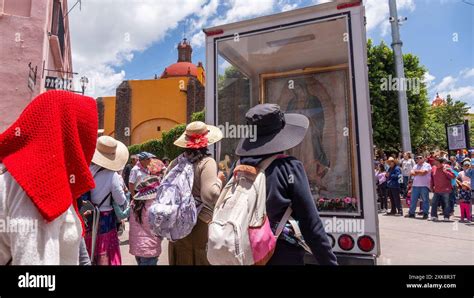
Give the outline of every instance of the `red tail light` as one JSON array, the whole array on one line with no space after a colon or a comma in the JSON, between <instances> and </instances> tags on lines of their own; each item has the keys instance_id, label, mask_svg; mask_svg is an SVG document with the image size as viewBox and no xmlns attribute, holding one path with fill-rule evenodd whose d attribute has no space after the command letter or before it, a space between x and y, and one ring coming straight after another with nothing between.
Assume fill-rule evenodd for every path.
<instances>
[{"instance_id":1,"label":"red tail light","mask_svg":"<svg viewBox=\"0 0 474 298\"><path fill-rule=\"evenodd\" d=\"M351 250L354 246L355 243L353 238L350 235L344 234L340 236L338 240L339 247L343 250L347 251Z\"/></svg>"},{"instance_id":2,"label":"red tail light","mask_svg":"<svg viewBox=\"0 0 474 298\"><path fill-rule=\"evenodd\" d=\"M370 251L374 248L375 244L374 240L371 237L367 236L363 236L359 238L357 242L359 249L365 252L369 252Z\"/></svg>"},{"instance_id":3,"label":"red tail light","mask_svg":"<svg viewBox=\"0 0 474 298\"><path fill-rule=\"evenodd\" d=\"M357 0L355 1L344 3L337 5L337 9L339 10L352 7L359 6L360 6L362 1L361 0Z\"/></svg>"},{"instance_id":4,"label":"red tail light","mask_svg":"<svg viewBox=\"0 0 474 298\"><path fill-rule=\"evenodd\" d=\"M223 34L225 32L221 29L216 29L218 30L211 31L207 31L203 30L206 35L207 36L211 36Z\"/></svg>"}]
</instances>

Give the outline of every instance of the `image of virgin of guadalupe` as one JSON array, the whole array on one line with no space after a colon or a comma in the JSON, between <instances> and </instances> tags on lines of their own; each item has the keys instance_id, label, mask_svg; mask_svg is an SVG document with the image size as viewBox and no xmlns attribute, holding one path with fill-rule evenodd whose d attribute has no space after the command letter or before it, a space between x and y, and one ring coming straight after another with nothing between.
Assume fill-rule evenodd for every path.
<instances>
[{"instance_id":1,"label":"image of virgin of guadalupe","mask_svg":"<svg viewBox=\"0 0 474 298\"><path fill-rule=\"evenodd\" d=\"M291 91L293 96L288 102L286 112L302 114L308 117L310 123L308 131L302 143L288 152L298 158L303 164L307 170L309 179L311 184L315 183L318 188L322 189L326 188L322 185L321 180L326 174L330 166L330 162L323 148L323 134L325 123L325 117L322 105L320 99L310 93L304 80L295 80L294 87Z\"/></svg>"}]
</instances>

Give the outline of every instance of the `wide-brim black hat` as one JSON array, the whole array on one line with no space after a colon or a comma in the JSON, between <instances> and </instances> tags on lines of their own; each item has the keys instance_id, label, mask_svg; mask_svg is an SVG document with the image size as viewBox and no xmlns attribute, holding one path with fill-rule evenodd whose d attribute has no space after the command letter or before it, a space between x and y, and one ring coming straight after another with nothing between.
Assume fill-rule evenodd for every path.
<instances>
[{"instance_id":1,"label":"wide-brim black hat","mask_svg":"<svg viewBox=\"0 0 474 298\"><path fill-rule=\"evenodd\" d=\"M256 136L251 136L241 139L236 149L235 153L240 156L253 156L266 155L287 150L297 146L303 141L309 126L309 121L307 117L301 114L287 113L282 113L279 106L275 104L259 104L248 111L246 115L247 125L255 125L257 131Z\"/></svg>"}]
</instances>

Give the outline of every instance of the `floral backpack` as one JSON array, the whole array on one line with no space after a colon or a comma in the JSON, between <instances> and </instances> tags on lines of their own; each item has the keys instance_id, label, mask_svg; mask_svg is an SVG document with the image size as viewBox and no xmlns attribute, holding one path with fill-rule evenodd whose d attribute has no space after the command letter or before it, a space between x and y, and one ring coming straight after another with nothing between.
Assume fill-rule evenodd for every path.
<instances>
[{"instance_id":1,"label":"floral backpack","mask_svg":"<svg viewBox=\"0 0 474 298\"><path fill-rule=\"evenodd\" d=\"M148 217L151 230L154 234L162 238L166 238L171 241L175 241L183 238L190 234L197 221L197 217L199 213L194 197L192 195L192 190L194 175L193 165L182 153L177 159L177 164L163 179L157 191L157 197L148 211Z\"/></svg>"}]
</instances>

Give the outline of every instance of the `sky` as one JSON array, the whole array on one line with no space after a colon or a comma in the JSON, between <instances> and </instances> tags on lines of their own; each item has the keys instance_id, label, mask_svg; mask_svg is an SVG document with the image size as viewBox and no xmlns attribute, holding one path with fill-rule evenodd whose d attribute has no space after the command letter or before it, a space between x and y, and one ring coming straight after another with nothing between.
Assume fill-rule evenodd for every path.
<instances>
[{"instance_id":1,"label":"sky","mask_svg":"<svg viewBox=\"0 0 474 298\"><path fill-rule=\"evenodd\" d=\"M205 65L203 28L257 17L317 4L326 0L83 0L69 14L70 30L74 71L89 78L90 82L86 94L94 97L115 95L115 89L123 80L142 79L152 79L156 73L159 77L167 65L177 62L176 45L185 37L192 42L193 50L193 63L200 61ZM428 71L425 77L429 93L429 99L433 100L438 92L443 97L450 93L453 98L468 103L474 112L474 0L397 0L399 17L408 17L399 30L403 44L403 53L411 53L419 57L421 63ZM389 19L388 0L364 0L367 19L367 37L373 39L377 44L383 41L391 45L391 35ZM69 0L68 4L70 9L78 0Z\"/></svg>"}]
</instances>

